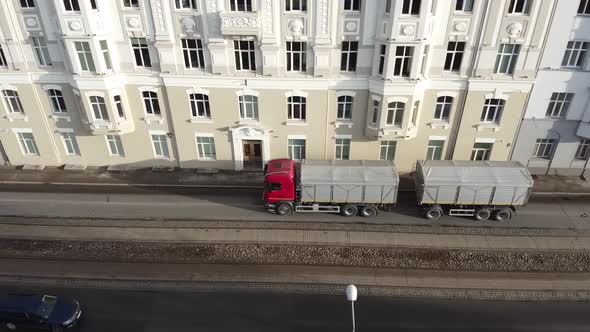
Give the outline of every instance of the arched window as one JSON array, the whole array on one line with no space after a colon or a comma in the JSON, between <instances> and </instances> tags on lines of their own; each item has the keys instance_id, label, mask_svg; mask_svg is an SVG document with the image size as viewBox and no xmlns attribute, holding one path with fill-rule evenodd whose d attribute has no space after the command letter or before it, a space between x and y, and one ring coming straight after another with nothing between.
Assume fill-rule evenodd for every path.
<instances>
[{"instance_id":1,"label":"arched window","mask_svg":"<svg viewBox=\"0 0 590 332\"><path fill-rule=\"evenodd\" d=\"M434 116L434 120L448 121L449 119L451 109L453 101L453 97L447 96L441 96L437 98L437 101Z\"/></svg>"},{"instance_id":2,"label":"arched window","mask_svg":"<svg viewBox=\"0 0 590 332\"><path fill-rule=\"evenodd\" d=\"M159 105L157 93L152 91L143 91L142 94L144 101L145 108L146 114L153 115L161 115L161 113Z\"/></svg>"},{"instance_id":3,"label":"arched window","mask_svg":"<svg viewBox=\"0 0 590 332\"><path fill-rule=\"evenodd\" d=\"M191 111L192 117L205 118L211 118L210 110L209 101L208 95L204 94L199 94L195 93L189 95L189 98L191 106Z\"/></svg>"},{"instance_id":4,"label":"arched window","mask_svg":"<svg viewBox=\"0 0 590 332\"><path fill-rule=\"evenodd\" d=\"M23 107L21 102L17 91L15 90L3 90L2 92L6 105L8 109L9 113L24 113Z\"/></svg>"},{"instance_id":5,"label":"arched window","mask_svg":"<svg viewBox=\"0 0 590 332\"><path fill-rule=\"evenodd\" d=\"M392 102L388 104L388 111L387 115L386 124L398 127L402 127L403 115L405 107L405 103L401 102Z\"/></svg>"},{"instance_id":6,"label":"arched window","mask_svg":"<svg viewBox=\"0 0 590 332\"><path fill-rule=\"evenodd\" d=\"M338 98L337 119L342 120L351 120L352 118L352 113L353 97L351 96L341 96L339 97Z\"/></svg>"},{"instance_id":7,"label":"arched window","mask_svg":"<svg viewBox=\"0 0 590 332\"><path fill-rule=\"evenodd\" d=\"M247 120L258 120L258 100L257 96L251 95L243 95L239 96L239 100L240 118Z\"/></svg>"},{"instance_id":8,"label":"arched window","mask_svg":"<svg viewBox=\"0 0 590 332\"><path fill-rule=\"evenodd\" d=\"M65 101L63 97L63 95L61 91L56 89L50 89L48 90L47 90L53 110L56 113L62 113L67 111Z\"/></svg>"},{"instance_id":9,"label":"arched window","mask_svg":"<svg viewBox=\"0 0 590 332\"><path fill-rule=\"evenodd\" d=\"M97 120L102 120L107 121L110 119L109 118L104 98L99 96L90 96L89 98L91 107L93 111L94 117Z\"/></svg>"},{"instance_id":10,"label":"arched window","mask_svg":"<svg viewBox=\"0 0 590 332\"><path fill-rule=\"evenodd\" d=\"M306 98L301 96L291 96L287 98L288 114L288 119L293 120L306 120Z\"/></svg>"}]
</instances>

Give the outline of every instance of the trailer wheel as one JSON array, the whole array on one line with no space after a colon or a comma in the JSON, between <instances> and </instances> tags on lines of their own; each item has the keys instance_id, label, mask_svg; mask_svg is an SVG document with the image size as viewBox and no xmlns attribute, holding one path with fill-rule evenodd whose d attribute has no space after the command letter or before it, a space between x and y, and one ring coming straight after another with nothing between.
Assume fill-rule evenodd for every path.
<instances>
[{"instance_id":1,"label":"trailer wheel","mask_svg":"<svg viewBox=\"0 0 590 332\"><path fill-rule=\"evenodd\" d=\"M510 209L505 208L497 211L496 210L495 216L495 220L499 222L503 222L507 221L511 219L512 213L510 210Z\"/></svg>"},{"instance_id":2,"label":"trailer wheel","mask_svg":"<svg viewBox=\"0 0 590 332\"><path fill-rule=\"evenodd\" d=\"M357 215L358 211L358 209L355 205L347 204L348 205L344 205L341 209L341 215L348 217L354 216Z\"/></svg>"},{"instance_id":3,"label":"trailer wheel","mask_svg":"<svg viewBox=\"0 0 590 332\"><path fill-rule=\"evenodd\" d=\"M431 220L435 220L439 219L442 215L443 214L441 208L438 206L431 206L425 210L425 218Z\"/></svg>"},{"instance_id":4,"label":"trailer wheel","mask_svg":"<svg viewBox=\"0 0 590 332\"><path fill-rule=\"evenodd\" d=\"M277 214L282 216L289 215L292 213L292 208L290 204L286 203L279 203L276 207L276 212Z\"/></svg>"},{"instance_id":5,"label":"trailer wheel","mask_svg":"<svg viewBox=\"0 0 590 332\"><path fill-rule=\"evenodd\" d=\"M492 212L490 209L486 208L481 208L477 209L474 216L476 221L485 221L489 219L492 213Z\"/></svg>"},{"instance_id":6,"label":"trailer wheel","mask_svg":"<svg viewBox=\"0 0 590 332\"><path fill-rule=\"evenodd\" d=\"M368 206L363 206L361 209L361 215L364 217L372 217L376 215L378 211L377 212L377 208L373 205L366 205Z\"/></svg>"}]
</instances>

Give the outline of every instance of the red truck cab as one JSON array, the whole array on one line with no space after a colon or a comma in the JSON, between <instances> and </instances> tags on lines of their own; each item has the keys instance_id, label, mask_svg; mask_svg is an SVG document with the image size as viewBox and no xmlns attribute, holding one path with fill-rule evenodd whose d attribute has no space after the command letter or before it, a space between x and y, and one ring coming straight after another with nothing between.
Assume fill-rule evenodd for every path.
<instances>
[{"instance_id":1,"label":"red truck cab","mask_svg":"<svg viewBox=\"0 0 590 332\"><path fill-rule=\"evenodd\" d=\"M288 159L275 159L270 161L269 161L265 169L264 188L263 200L264 200L266 209L274 211L278 203L283 202L291 204L295 201L296 195L295 161Z\"/></svg>"}]
</instances>

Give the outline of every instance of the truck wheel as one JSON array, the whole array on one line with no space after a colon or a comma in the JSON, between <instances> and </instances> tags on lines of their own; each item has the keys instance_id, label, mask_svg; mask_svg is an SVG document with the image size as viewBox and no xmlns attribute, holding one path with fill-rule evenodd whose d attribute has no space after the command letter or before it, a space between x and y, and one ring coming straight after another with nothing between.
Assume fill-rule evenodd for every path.
<instances>
[{"instance_id":1,"label":"truck wheel","mask_svg":"<svg viewBox=\"0 0 590 332\"><path fill-rule=\"evenodd\" d=\"M276 207L276 212L277 214L282 216L289 215L292 213L292 208L290 204L286 203L279 203Z\"/></svg>"},{"instance_id":2,"label":"truck wheel","mask_svg":"<svg viewBox=\"0 0 590 332\"><path fill-rule=\"evenodd\" d=\"M485 221L489 219L491 215L491 210L487 208L480 208L478 209L477 209L474 216L476 221Z\"/></svg>"},{"instance_id":3,"label":"truck wheel","mask_svg":"<svg viewBox=\"0 0 590 332\"><path fill-rule=\"evenodd\" d=\"M363 206L361 209L361 215L364 217L372 217L376 215L378 211L376 207L373 205L369 205L367 206Z\"/></svg>"},{"instance_id":4,"label":"truck wheel","mask_svg":"<svg viewBox=\"0 0 590 332\"><path fill-rule=\"evenodd\" d=\"M499 222L503 222L511 219L512 213L510 209L508 209L504 208L506 209L501 209L495 212L495 220Z\"/></svg>"},{"instance_id":5,"label":"truck wheel","mask_svg":"<svg viewBox=\"0 0 590 332\"><path fill-rule=\"evenodd\" d=\"M357 215L358 211L357 207L354 205L347 204L349 205L344 205L341 209L341 215L348 217L354 216Z\"/></svg>"},{"instance_id":6,"label":"truck wheel","mask_svg":"<svg viewBox=\"0 0 590 332\"><path fill-rule=\"evenodd\" d=\"M439 219L442 215L443 214L441 209L437 206L432 206L428 208L427 208L425 212L425 218L431 220L435 220Z\"/></svg>"}]
</instances>

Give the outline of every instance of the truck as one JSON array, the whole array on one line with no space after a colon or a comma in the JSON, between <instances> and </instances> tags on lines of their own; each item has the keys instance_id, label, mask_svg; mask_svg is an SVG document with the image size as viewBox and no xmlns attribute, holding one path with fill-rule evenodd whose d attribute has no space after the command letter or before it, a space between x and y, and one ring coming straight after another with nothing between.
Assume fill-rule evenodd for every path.
<instances>
[{"instance_id":1,"label":"truck","mask_svg":"<svg viewBox=\"0 0 590 332\"><path fill-rule=\"evenodd\" d=\"M399 182L399 177L393 161L381 160L303 160L300 165L289 159L276 159L268 162L265 168L265 187L263 197L266 209L281 215L287 215L297 212L326 212L339 213L344 216L354 216L358 214L364 217L371 217L377 215L379 207L390 206L396 204Z\"/></svg>"},{"instance_id":2,"label":"truck","mask_svg":"<svg viewBox=\"0 0 590 332\"><path fill-rule=\"evenodd\" d=\"M423 207L425 219L435 220L446 214L453 216L472 216L479 221L483 221L493 217L497 221L503 222L512 218L517 206L524 206L528 201L533 185L533 179L526 167L516 161L452 161L429 160L425 161L418 161L414 178L418 205Z\"/></svg>"}]
</instances>

